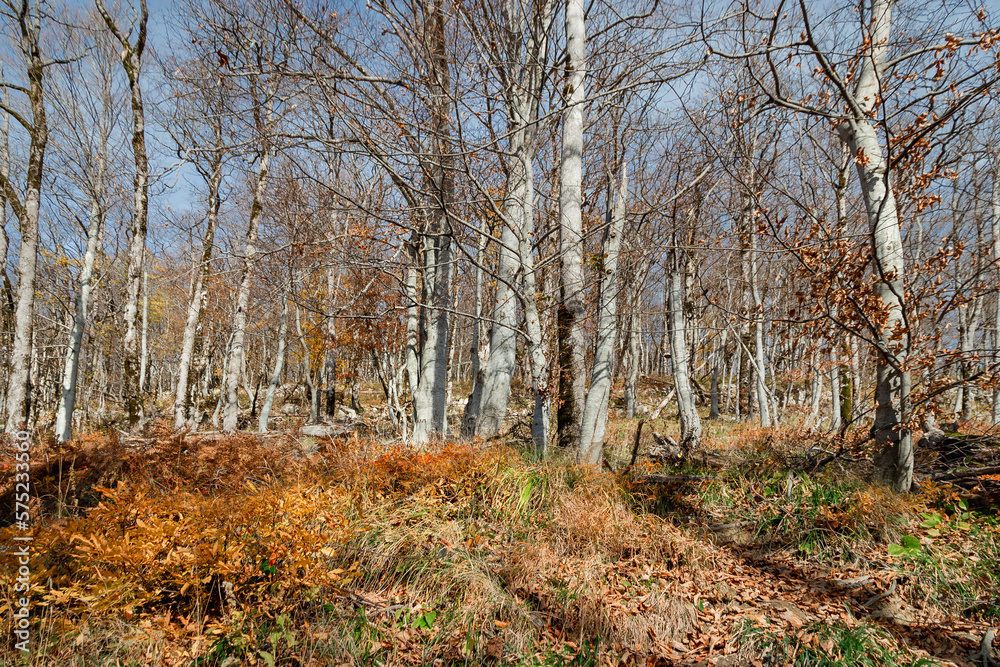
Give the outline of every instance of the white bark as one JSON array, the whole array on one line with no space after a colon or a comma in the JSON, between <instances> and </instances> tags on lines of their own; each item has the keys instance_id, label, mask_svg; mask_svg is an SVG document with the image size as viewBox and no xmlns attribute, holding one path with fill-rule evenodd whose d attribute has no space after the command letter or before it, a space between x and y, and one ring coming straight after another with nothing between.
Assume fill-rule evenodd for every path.
<instances>
[{"instance_id":1,"label":"white bark","mask_svg":"<svg viewBox=\"0 0 1000 667\"><path fill-rule=\"evenodd\" d=\"M534 144L540 99L544 83L548 41L552 18L552 0L543 0L533 13L519 3L507 3L502 18L511 39L503 45L483 45L501 79L510 83L503 86L509 138L507 191L502 214L497 283L489 345L490 353L483 371L482 384L477 384L470 398L465 417L467 432L483 437L496 436L505 417L509 401L511 381L516 367L517 317L517 275L523 270L521 245L533 224L534 195L533 190ZM534 299L534 292L523 295L523 299Z\"/></svg>"},{"instance_id":2,"label":"white bark","mask_svg":"<svg viewBox=\"0 0 1000 667\"><path fill-rule=\"evenodd\" d=\"M419 445L429 441L433 434L445 435L447 431L446 406L446 395L448 336L450 293L451 241L449 233L424 236L424 283L428 301L423 310L424 335L420 358L418 387L413 397L414 407L414 422L413 441ZM444 220L438 224L447 224Z\"/></svg>"},{"instance_id":3,"label":"white bark","mask_svg":"<svg viewBox=\"0 0 1000 667\"><path fill-rule=\"evenodd\" d=\"M995 286L1000 290L1000 150L996 150L992 157L992 183L991 194L993 254L996 270ZM1000 365L1000 292L998 290L994 315L994 342L993 361L994 365ZM993 391L992 424L996 426L1000 425L1000 385Z\"/></svg>"},{"instance_id":4,"label":"white bark","mask_svg":"<svg viewBox=\"0 0 1000 667\"><path fill-rule=\"evenodd\" d=\"M149 362L148 341L148 307L149 303L148 284L148 271L144 270L142 276L142 317L141 332L140 355L140 367L139 382L140 392L146 393L146 385L147 371Z\"/></svg>"},{"instance_id":5,"label":"white bark","mask_svg":"<svg viewBox=\"0 0 1000 667\"><path fill-rule=\"evenodd\" d=\"M855 163L868 216L873 258L879 280L876 289L885 312L884 322L876 332L880 358L877 368L875 433L876 443L885 446L881 472L899 491L908 491L912 485L913 455L910 429L903 427L909 412L909 373L905 368L910 342L904 316L904 260L896 200L889 184L889 165L870 115L881 96L881 85L891 26L891 0L870 0L870 39L866 42L855 89L848 102L854 113L839 129L850 150Z\"/></svg>"},{"instance_id":6,"label":"white bark","mask_svg":"<svg viewBox=\"0 0 1000 667\"><path fill-rule=\"evenodd\" d=\"M245 239L245 248L236 297L236 309L233 320L233 334L229 359L224 381L225 397L225 405L223 421L223 430L231 432L237 429L239 383L244 362L249 297L257 251L257 239L263 203L269 175L270 147L269 137L263 135L256 181L248 226ZM263 128L258 128L266 132L270 124L273 101L269 99L265 105L265 119Z\"/></svg>"},{"instance_id":7,"label":"white bark","mask_svg":"<svg viewBox=\"0 0 1000 667\"><path fill-rule=\"evenodd\" d=\"M585 12L583 0L565 0L566 49L567 53L565 107L563 115L559 202L560 212L561 300L559 317L560 341L560 404L558 418L559 443L566 447L578 446L580 442L586 386L584 319L585 315L584 294L582 203L582 171L586 58ZM582 451L577 456L582 462L587 456Z\"/></svg>"},{"instance_id":8,"label":"white bark","mask_svg":"<svg viewBox=\"0 0 1000 667\"><path fill-rule=\"evenodd\" d=\"M759 283L758 242L757 222L754 211L753 200L747 193L741 212L749 241L748 268L751 297L751 320L753 324L754 340L753 354L754 358L756 395L760 425L765 428L773 426L772 422L769 396L766 385L766 367L764 351L764 312ZM755 139L752 145L757 145Z\"/></svg>"},{"instance_id":9,"label":"white bark","mask_svg":"<svg viewBox=\"0 0 1000 667\"><path fill-rule=\"evenodd\" d=\"M14 290L7 272L7 258L9 250L9 240L6 229L7 219L7 199L6 190L0 186L0 276L3 292L0 305L0 326L3 330L0 340L0 346L3 350L3 356L0 360L6 367L9 363L9 357L13 342L11 338L14 328L14 317L15 303ZM10 118L8 114L3 114L3 119L0 125L0 174L3 178L2 182L6 184L10 174L9 129ZM3 393L0 397L0 414L5 415L6 384L0 388ZM9 91L4 89L4 103L9 105ZM0 68L0 76L2 76L2 68Z\"/></svg>"},{"instance_id":10,"label":"white bark","mask_svg":"<svg viewBox=\"0 0 1000 667\"><path fill-rule=\"evenodd\" d=\"M19 222L21 237L18 270L17 302L14 315L14 339L10 357L6 398L5 433L13 432L27 425L31 358L33 334L33 320L37 256L39 237L38 225L42 183L44 154L48 138L48 132L42 82L44 65L39 46L39 25L42 17L29 10L19 18L21 33L21 46L24 54L28 81L28 96L32 112L32 124L23 202L19 201L17 191L5 174L0 181L0 185Z\"/></svg>"},{"instance_id":11,"label":"white bark","mask_svg":"<svg viewBox=\"0 0 1000 667\"><path fill-rule=\"evenodd\" d=\"M520 241L520 252L522 268L523 300L528 342L534 404L532 427L532 437L537 457L543 460L546 456L550 429L550 398L547 379L548 367L545 350L544 338L537 301L537 291L532 246L533 224L527 228L524 236Z\"/></svg>"},{"instance_id":12,"label":"white bark","mask_svg":"<svg viewBox=\"0 0 1000 667\"><path fill-rule=\"evenodd\" d=\"M613 367L617 325L618 274L618 258L625 219L628 187L627 168L623 163L615 201L608 215L608 225L604 241L604 256L600 284L600 317L590 386L585 402L579 452L579 462L585 465L600 466L602 459L609 400L613 376ZM608 199L612 196L612 188L609 184Z\"/></svg>"},{"instance_id":13,"label":"white bark","mask_svg":"<svg viewBox=\"0 0 1000 667\"><path fill-rule=\"evenodd\" d=\"M483 264L487 239L485 220L480 220L478 234L475 273L475 297L470 354L472 385L469 398L463 413L461 432L465 436L472 436L475 432L483 388L483 360L484 356L488 359L488 355L484 355L481 348L483 292Z\"/></svg>"},{"instance_id":14,"label":"white bark","mask_svg":"<svg viewBox=\"0 0 1000 667\"><path fill-rule=\"evenodd\" d=\"M58 442L71 441L73 425L72 416L75 406L80 356L91 293L93 289L93 274L104 217L103 204L104 180L107 162L107 143L109 128L101 128L95 168L91 181L89 194L90 202L86 249L79 277L79 285L75 302L75 311L65 356L60 398L56 416L55 434Z\"/></svg>"},{"instance_id":15,"label":"white bark","mask_svg":"<svg viewBox=\"0 0 1000 667\"><path fill-rule=\"evenodd\" d=\"M209 177L207 224L202 245L201 261L194 267L193 282L182 341L181 357L179 362L177 387L175 392L174 415L174 428L179 428L195 420L195 383L190 379L201 315L207 301L208 287L215 233L218 223L221 200L219 194L223 174L221 155L217 155L211 166Z\"/></svg>"},{"instance_id":16,"label":"white bark","mask_svg":"<svg viewBox=\"0 0 1000 667\"><path fill-rule=\"evenodd\" d=\"M290 279L283 293L282 308L278 334L278 343L274 366L268 387L264 403L259 416L258 429L259 433L266 433L268 429L269 416L273 405L274 398L284 366L288 323L289 300L292 284Z\"/></svg>"},{"instance_id":17,"label":"white bark","mask_svg":"<svg viewBox=\"0 0 1000 667\"><path fill-rule=\"evenodd\" d=\"M123 34L107 11L102 0L96 0L96 4L108 28L123 47L121 60L129 82L133 126L132 143L135 171L133 183L133 215L126 273L123 349L123 394L130 428L136 426L143 418L143 403L140 384L140 355L139 304L144 267L148 212L148 160L146 151L144 105L140 82L148 16L146 0L141 0L135 42L130 41L133 33Z\"/></svg>"},{"instance_id":18,"label":"white bark","mask_svg":"<svg viewBox=\"0 0 1000 667\"><path fill-rule=\"evenodd\" d=\"M680 437L680 445L688 450L696 449L700 443L702 429L691 386L689 371L689 357L685 334L685 319L683 309L684 300L683 285L679 259L674 257L669 275L668 284L669 331L673 377L677 397L681 432Z\"/></svg>"},{"instance_id":19,"label":"white bark","mask_svg":"<svg viewBox=\"0 0 1000 667\"><path fill-rule=\"evenodd\" d=\"M524 130L516 130L511 137L511 150L513 154L509 164L508 196L505 202L499 251L499 265L490 339L490 354L483 372L483 385L478 408L478 416L475 420L475 434L481 437L491 437L498 432L505 416L509 400L511 380L515 369L515 355L517 339L517 304L514 286L520 269L518 238L521 231L515 228L523 225L526 205L526 175L521 153L524 149Z\"/></svg>"}]
</instances>

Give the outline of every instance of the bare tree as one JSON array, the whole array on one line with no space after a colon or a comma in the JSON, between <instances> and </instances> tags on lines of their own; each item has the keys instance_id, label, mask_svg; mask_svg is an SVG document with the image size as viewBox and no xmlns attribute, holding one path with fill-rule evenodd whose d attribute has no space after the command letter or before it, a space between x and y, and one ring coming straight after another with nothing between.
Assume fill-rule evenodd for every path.
<instances>
[{"instance_id":1,"label":"bare tree","mask_svg":"<svg viewBox=\"0 0 1000 667\"><path fill-rule=\"evenodd\" d=\"M125 332L123 338L123 392L129 427L135 427L144 417L142 390L140 383L141 351L139 310L146 251L148 206L149 169L145 130L145 113L141 81L143 56L146 46L148 15L146 0L139 0L139 7L127 30L123 32L106 8L103 0L94 1L108 29L122 47L121 62L128 79L131 98L132 122L132 146L135 171L133 184L134 196L131 234L126 275L126 299L124 313Z\"/></svg>"},{"instance_id":2,"label":"bare tree","mask_svg":"<svg viewBox=\"0 0 1000 667\"><path fill-rule=\"evenodd\" d=\"M64 362L59 403L56 414L55 436L60 443L71 440L81 354L91 295L95 285L94 269L107 208L105 192L109 158L109 145L116 122L116 93L112 67L115 51L101 29L92 30L92 46L85 43L73 44L82 52L87 45L92 54L91 59L76 61L66 68L64 74L52 88L62 151L69 153L69 160L75 163L74 175L87 201L86 245L79 275L75 306Z\"/></svg>"},{"instance_id":3,"label":"bare tree","mask_svg":"<svg viewBox=\"0 0 1000 667\"><path fill-rule=\"evenodd\" d=\"M582 190L586 54L586 36L584 4L582 0L565 0L565 23L567 59L565 93L565 109L563 114L559 201L560 221L561 298L559 308L559 399L557 427L559 445L568 448L580 447L586 384L584 319L586 314L584 298ZM590 461L584 458L592 453L579 449L578 460L596 466L600 461Z\"/></svg>"},{"instance_id":4,"label":"bare tree","mask_svg":"<svg viewBox=\"0 0 1000 667\"><path fill-rule=\"evenodd\" d=\"M10 24L8 34L14 34L25 66L26 85L5 83L5 89L16 90L26 95L31 112L30 120L5 102L2 107L3 111L17 122L27 132L30 142L23 194L12 184L6 173L0 173L0 183L5 197L19 223L21 239L19 257L14 337L7 382L5 432L9 433L25 426L29 418L29 368L32 346L36 272L39 237L39 213L43 175L44 155L49 136L44 96L43 77L45 67L51 63L43 59L40 44L42 12L38 4L25 0L19 3L4 0L3 19Z\"/></svg>"}]
</instances>

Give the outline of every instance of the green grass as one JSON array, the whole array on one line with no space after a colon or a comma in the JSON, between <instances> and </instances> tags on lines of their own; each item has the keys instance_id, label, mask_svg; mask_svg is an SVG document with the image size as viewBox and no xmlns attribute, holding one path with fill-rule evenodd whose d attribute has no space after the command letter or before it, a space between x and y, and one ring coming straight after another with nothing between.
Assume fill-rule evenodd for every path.
<instances>
[{"instance_id":1,"label":"green grass","mask_svg":"<svg viewBox=\"0 0 1000 667\"><path fill-rule=\"evenodd\" d=\"M885 631L872 626L861 624L851 628L844 625L810 624L793 634L768 624L762 625L748 620L741 632L740 652L752 656L765 666L816 667L916 667L940 664L924 658L917 658L895 649L886 647L893 641Z\"/></svg>"}]
</instances>

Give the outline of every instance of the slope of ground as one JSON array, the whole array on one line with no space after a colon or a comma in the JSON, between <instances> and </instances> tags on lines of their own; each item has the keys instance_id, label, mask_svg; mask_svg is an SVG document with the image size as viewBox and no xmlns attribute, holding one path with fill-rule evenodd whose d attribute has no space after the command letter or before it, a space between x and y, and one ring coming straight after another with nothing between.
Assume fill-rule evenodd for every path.
<instances>
[{"instance_id":1,"label":"slope of ground","mask_svg":"<svg viewBox=\"0 0 1000 667\"><path fill-rule=\"evenodd\" d=\"M34 515L32 564L33 650L28 656L3 645L0 662L13 665L448 665L453 664L596 665L973 664L985 633L1000 617L998 527L992 506L956 486L925 483L921 493L902 498L864 480L863 452L818 464L825 457L803 455L816 436L729 426L696 460L665 470L641 463L626 474L583 470L558 459L535 464L513 444L449 443L418 451L358 437L326 441L289 432L274 437L171 434L164 429L124 444L113 435L92 435L61 451L51 444L33 452ZM16 565L6 558L3 566L2 631L10 637ZM610 467L621 469L629 453L631 423L619 423ZM0 529L4 543L17 531Z\"/></svg>"}]
</instances>

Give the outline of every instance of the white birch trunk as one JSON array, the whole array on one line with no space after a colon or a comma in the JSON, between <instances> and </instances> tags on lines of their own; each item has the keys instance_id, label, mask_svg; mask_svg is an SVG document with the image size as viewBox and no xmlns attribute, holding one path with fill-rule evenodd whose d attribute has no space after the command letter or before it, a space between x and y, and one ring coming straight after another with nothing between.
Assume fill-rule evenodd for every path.
<instances>
[{"instance_id":1,"label":"white birch trunk","mask_svg":"<svg viewBox=\"0 0 1000 667\"><path fill-rule=\"evenodd\" d=\"M764 318L763 305L759 286L758 263L758 243L757 222L752 211L752 203L743 208L747 213L744 221L746 225L750 243L749 254L749 274L753 313L752 317L754 332L754 357L755 365L756 395L761 427L767 428L773 425L772 421L769 396L766 384L766 367L764 351Z\"/></svg>"},{"instance_id":2,"label":"white birch trunk","mask_svg":"<svg viewBox=\"0 0 1000 667\"><path fill-rule=\"evenodd\" d=\"M505 416L509 400L511 382L515 369L515 355L517 340L517 301L514 287L520 268L518 238L522 232L515 228L523 225L526 203L526 175L521 153L524 149L524 130L516 130L511 137L512 156L509 162L508 194L504 206L499 253L499 265L490 339L490 354L483 373L483 384L474 431L476 435L487 438L497 434Z\"/></svg>"},{"instance_id":3,"label":"white birch trunk","mask_svg":"<svg viewBox=\"0 0 1000 667\"><path fill-rule=\"evenodd\" d=\"M485 220L480 219L478 232L475 274L475 297L470 354L472 387L469 398L463 413L461 432L465 437L472 436L475 432L483 388L483 354L481 348L483 293L483 263L485 259L485 250L487 238Z\"/></svg>"},{"instance_id":4,"label":"white birch trunk","mask_svg":"<svg viewBox=\"0 0 1000 667\"><path fill-rule=\"evenodd\" d=\"M627 418L631 419L635 418L638 401L638 395L637 390L638 386L640 363L640 354L639 343L640 327L638 310L639 306L639 297L637 293L633 300L628 318L628 344L625 359L625 397ZM640 285L636 285L636 292Z\"/></svg>"},{"instance_id":5,"label":"white birch trunk","mask_svg":"<svg viewBox=\"0 0 1000 667\"><path fill-rule=\"evenodd\" d=\"M146 391L148 367L149 363L148 340L148 306L149 302L148 285L148 271L144 270L142 276L142 316L140 350L140 367L139 384L140 392L145 393Z\"/></svg>"},{"instance_id":6,"label":"white birch trunk","mask_svg":"<svg viewBox=\"0 0 1000 667\"><path fill-rule=\"evenodd\" d=\"M207 225L203 239L201 262L194 267L193 283L182 340L182 347L178 370L178 380L175 393L174 414L174 426L178 429L195 420L195 383L190 379L201 315L207 301L208 289L208 280L211 268L211 260L221 201L219 194L223 174L221 155L213 163L209 178Z\"/></svg>"},{"instance_id":7,"label":"white birch trunk","mask_svg":"<svg viewBox=\"0 0 1000 667\"><path fill-rule=\"evenodd\" d=\"M133 33L123 34L105 8L102 0L97 0L97 7L109 29L122 46L121 60L129 82L133 126L132 145L135 171L133 183L133 210L125 285L126 299L124 311L125 332L123 339L123 395L130 429L136 426L144 419L140 379L141 352L140 347L139 303L144 268L148 213L148 161L145 137L145 124L143 94L140 83L143 56L147 32L148 13L145 0L141 0L135 43L130 42Z\"/></svg>"},{"instance_id":8,"label":"white birch trunk","mask_svg":"<svg viewBox=\"0 0 1000 667\"><path fill-rule=\"evenodd\" d=\"M992 183L991 194L992 222L991 228L993 244L993 259L995 263L996 271L995 285L1000 289L1000 150L996 150L992 157ZM1000 292L998 290L994 315L993 363L1000 367ZM1000 425L1000 385L993 391L992 418L992 424L996 426Z\"/></svg>"}]
</instances>

